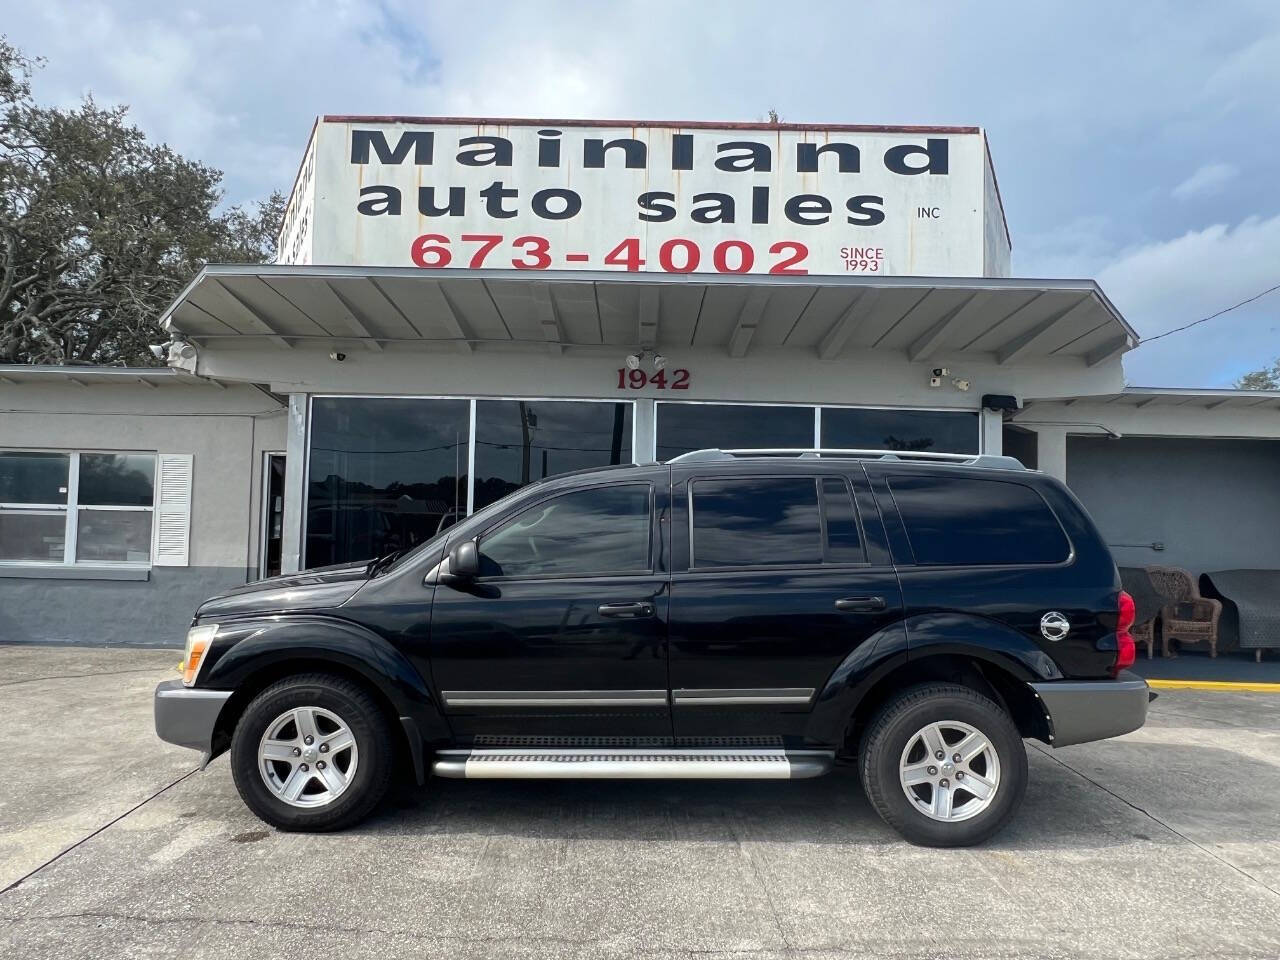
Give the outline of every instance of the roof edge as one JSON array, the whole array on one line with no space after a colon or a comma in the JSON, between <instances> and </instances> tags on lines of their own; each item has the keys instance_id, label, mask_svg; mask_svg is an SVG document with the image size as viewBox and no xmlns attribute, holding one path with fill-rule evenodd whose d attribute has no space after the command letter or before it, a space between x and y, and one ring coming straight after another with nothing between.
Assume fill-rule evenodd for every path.
<instances>
[{"instance_id":1,"label":"roof edge","mask_svg":"<svg viewBox=\"0 0 1280 960\"><path fill-rule=\"evenodd\" d=\"M766 122L636 120L632 119L571 119L492 117L454 117L399 115L326 115L319 116L320 123L391 123L480 126L533 126L667 128L713 130L808 131L832 131L862 133L938 133L984 135L983 128L976 126L920 125L878 125Z\"/></svg>"}]
</instances>

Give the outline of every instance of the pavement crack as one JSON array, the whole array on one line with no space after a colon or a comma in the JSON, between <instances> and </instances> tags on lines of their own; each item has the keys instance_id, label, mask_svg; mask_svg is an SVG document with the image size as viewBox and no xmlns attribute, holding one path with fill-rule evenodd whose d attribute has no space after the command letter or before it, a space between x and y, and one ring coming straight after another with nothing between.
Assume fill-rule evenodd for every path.
<instances>
[{"instance_id":1,"label":"pavement crack","mask_svg":"<svg viewBox=\"0 0 1280 960\"><path fill-rule=\"evenodd\" d=\"M154 917L143 914L116 911L94 910L52 914L32 914L8 918L9 922L56 922L72 920L106 920L161 925L204 923L210 925L305 931L310 933L315 931L314 922L191 915ZM432 942L444 941L470 943L534 942L576 946L586 943L599 943L598 939L585 940L578 937L530 934L523 932L509 935L479 936L417 931L405 928L351 925L347 924L327 924L326 929L357 936L377 935Z\"/></svg>"},{"instance_id":2,"label":"pavement crack","mask_svg":"<svg viewBox=\"0 0 1280 960\"><path fill-rule=\"evenodd\" d=\"M199 768L195 768L160 788L136 804L75 842L0 890L0 896L18 887L37 873L43 870L122 820L179 783L199 772Z\"/></svg>"},{"instance_id":3,"label":"pavement crack","mask_svg":"<svg viewBox=\"0 0 1280 960\"><path fill-rule=\"evenodd\" d=\"M164 672L164 668L148 667L150 668L113 671L95 671L91 672L28 678L0 683L0 688L56 680L93 678L107 676L112 676L147 673L158 674Z\"/></svg>"},{"instance_id":4,"label":"pavement crack","mask_svg":"<svg viewBox=\"0 0 1280 960\"><path fill-rule=\"evenodd\" d=\"M740 853L746 860L752 872L764 895L777 931L786 953L795 954L795 949L787 934L782 922L782 918L769 886L755 858L744 844L734 823L730 820L727 824L731 835Z\"/></svg>"},{"instance_id":5,"label":"pavement crack","mask_svg":"<svg viewBox=\"0 0 1280 960\"><path fill-rule=\"evenodd\" d=\"M1041 754L1070 771L1082 779L1155 822L1169 832L1273 895L1280 899L1280 891L1250 873L1174 827L1159 817L1059 758L1040 746L1032 744Z\"/></svg>"}]
</instances>

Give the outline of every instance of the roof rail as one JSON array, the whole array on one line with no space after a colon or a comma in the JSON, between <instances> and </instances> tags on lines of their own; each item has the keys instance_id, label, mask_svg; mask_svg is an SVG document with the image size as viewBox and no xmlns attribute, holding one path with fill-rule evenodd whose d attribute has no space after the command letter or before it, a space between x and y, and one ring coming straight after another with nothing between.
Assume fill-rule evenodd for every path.
<instances>
[{"instance_id":1,"label":"roof rail","mask_svg":"<svg viewBox=\"0 0 1280 960\"><path fill-rule=\"evenodd\" d=\"M725 461L755 457L790 457L818 459L824 457L859 459L875 459L885 461L931 461L991 469L1026 470L1025 466L1015 458L1009 456L872 449L822 448L737 448L731 449L707 448L689 452L670 459L668 463Z\"/></svg>"}]
</instances>

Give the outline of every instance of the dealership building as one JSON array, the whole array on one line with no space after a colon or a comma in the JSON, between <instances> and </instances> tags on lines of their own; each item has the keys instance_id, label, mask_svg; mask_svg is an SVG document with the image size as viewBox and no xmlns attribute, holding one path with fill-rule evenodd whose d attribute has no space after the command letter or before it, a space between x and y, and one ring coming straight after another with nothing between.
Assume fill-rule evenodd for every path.
<instances>
[{"instance_id":1,"label":"dealership building","mask_svg":"<svg viewBox=\"0 0 1280 960\"><path fill-rule=\"evenodd\" d=\"M1172 564L1194 571L1280 567L1280 393L1125 386L1122 362L1139 337L1094 281L1010 277L1010 241L985 135L979 128L949 128L324 117L316 122L292 191L276 264L206 266L159 319L169 338L167 368L0 366L0 639L178 644L194 607L208 595L262 576L369 558L428 539L469 513L541 477L596 465L663 460L699 448L856 448L1008 455L1065 480L1090 510L1121 565Z\"/></svg>"}]
</instances>

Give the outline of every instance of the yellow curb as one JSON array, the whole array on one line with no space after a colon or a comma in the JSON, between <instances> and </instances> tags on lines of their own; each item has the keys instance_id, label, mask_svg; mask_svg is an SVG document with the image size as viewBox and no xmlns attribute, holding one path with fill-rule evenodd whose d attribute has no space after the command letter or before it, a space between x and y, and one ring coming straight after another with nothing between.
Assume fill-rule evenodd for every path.
<instances>
[{"instance_id":1,"label":"yellow curb","mask_svg":"<svg viewBox=\"0 0 1280 960\"><path fill-rule=\"evenodd\" d=\"M1211 681L1155 679L1148 679L1148 685L1153 688L1170 690L1183 689L1236 692L1280 693L1280 683Z\"/></svg>"}]
</instances>

